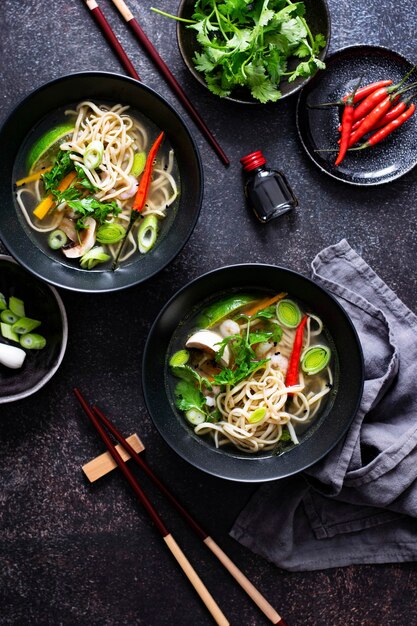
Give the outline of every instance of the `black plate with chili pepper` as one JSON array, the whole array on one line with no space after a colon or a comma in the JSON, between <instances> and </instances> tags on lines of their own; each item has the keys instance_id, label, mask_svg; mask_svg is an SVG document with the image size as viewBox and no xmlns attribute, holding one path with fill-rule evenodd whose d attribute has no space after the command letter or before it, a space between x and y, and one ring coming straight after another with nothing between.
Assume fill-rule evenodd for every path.
<instances>
[{"instance_id":1,"label":"black plate with chili pepper","mask_svg":"<svg viewBox=\"0 0 417 626\"><path fill-rule=\"evenodd\" d=\"M417 87L408 89L417 79L417 68L413 71L413 64L397 52L378 46L357 45L337 51L327 59L327 69L315 77L300 93L297 106L297 127L301 141L308 155L322 171L337 179L350 184L367 186L387 183L409 172L417 163L417 116L414 112L414 106L417 101ZM360 133L356 143L352 143L339 165L335 165L339 152L339 141L344 105L343 98L355 90L381 81L393 81L386 85L380 85L379 90L384 89L388 92L375 99L365 116L375 116L375 106L380 106L389 95L390 101L387 110L392 111L395 106L399 108L395 123L382 116L364 136ZM358 97L354 105L355 109L366 100ZM395 91L394 87L403 80L402 84ZM328 103L336 103L332 106L320 106ZM362 122L358 120L359 127Z\"/></svg>"}]
</instances>

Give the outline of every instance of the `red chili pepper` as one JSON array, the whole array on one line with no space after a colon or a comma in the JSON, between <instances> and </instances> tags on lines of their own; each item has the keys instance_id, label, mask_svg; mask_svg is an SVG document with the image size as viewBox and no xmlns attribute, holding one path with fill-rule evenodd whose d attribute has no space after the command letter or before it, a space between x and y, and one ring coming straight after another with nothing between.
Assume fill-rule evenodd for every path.
<instances>
[{"instance_id":1,"label":"red chili pepper","mask_svg":"<svg viewBox=\"0 0 417 626\"><path fill-rule=\"evenodd\" d=\"M412 103L407 110L402 113L396 118L380 129L371 136L367 141L357 148L353 148L353 150L359 150L376 145L378 143L384 139L403 124L415 113L416 107L414 103Z\"/></svg>"},{"instance_id":2,"label":"red chili pepper","mask_svg":"<svg viewBox=\"0 0 417 626\"><path fill-rule=\"evenodd\" d=\"M136 194L132 209L133 210L140 213L144 208L150 185L153 166L156 155L164 137L164 132L161 132L152 146L148 154L145 166Z\"/></svg>"},{"instance_id":3,"label":"red chili pepper","mask_svg":"<svg viewBox=\"0 0 417 626\"><path fill-rule=\"evenodd\" d=\"M298 382L298 375L300 359L303 341L303 335L304 329L308 319L308 315L304 315L296 331L292 351L290 358L286 375L285 384L288 387L295 386Z\"/></svg>"},{"instance_id":4,"label":"red chili pepper","mask_svg":"<svg viewBox=\"0 0 417 626\"><path fill-rule=\"evenodd\" d=\"M335 166L338 166L343 160L346 154L347 150L349 146L349 141L351 134L354 112L354 101L355 95L359 87L360 80L353 92L349 95L345 103L342 118L342 128L340 142L340 147L338 155L335 162Z\"/></svg>"},{"instance_id":5,"label":"red chili pepper","mask_svg":"<svg viewBox=\"0 0 417 626\"><path fill-rule=\"evenodd\" d=\"M386 113L379 121L374 128L375 130L381 128L398 117L402 113L406 110L411 97L406 99L399 102Z\"/></svg>"},{"instance_id":6,"label":"red chili pepper","mask_svg":"<svg viewBox=\"0 0 417 626\"><path fill-rule=\"evenodd\" d=\"M394 94L389 95L372 109L370 113L366 116L361 124L351 135L349 141L349 147L352 147L356 143L371 130L375 127L375 126L389 110L393 101L396 101L400 94L415 86L415 83Z\"/></svg>"},{"instance_id":7,"label":"red chili pepper","mask_svg":"<svg viewBox=\"0 0 417 626\"><path fill-rule=\"evenodd\" d=\"M354 95L353 103L355 104L357 103L369 95L374 91L382 87L385 87L391 85L393 81L391 80L381 80L364 86L357 89ZM351 95L352 94L348 94L342 98L342 102L346 102Z\"/></svg>"},{"instance_id":8,"label":"red chili pepper","mask_svg":"<svg viewBox=\"0 0 417 626\"><path fill-rule=\"evenodd\" d=\"M362 101L355 110L354 118L354 122L362 118L366 115L376 106L389 95L399 90L410 75L417 68L414 65L409 72L402 78L400 82L395 85L385 86L375 90Z\"/></svg>"}]
</instances>

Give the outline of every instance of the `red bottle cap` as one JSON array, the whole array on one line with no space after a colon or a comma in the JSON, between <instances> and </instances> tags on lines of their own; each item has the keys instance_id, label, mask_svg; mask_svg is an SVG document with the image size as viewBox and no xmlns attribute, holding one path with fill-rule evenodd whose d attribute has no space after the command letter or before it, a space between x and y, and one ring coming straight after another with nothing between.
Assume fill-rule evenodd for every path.
<instances>
[{"instance_id":1,"label":"red bottle cap","mask_svg":"<svg viewBox=\"0 0 417 626\"><path fill-rule=\"evenodd\" d=\"M248 172L261 166L265 164L266 160L261 151L258 151L251 153L240 159L242 165L245 172Z\"/></svg>"}]
</instances>

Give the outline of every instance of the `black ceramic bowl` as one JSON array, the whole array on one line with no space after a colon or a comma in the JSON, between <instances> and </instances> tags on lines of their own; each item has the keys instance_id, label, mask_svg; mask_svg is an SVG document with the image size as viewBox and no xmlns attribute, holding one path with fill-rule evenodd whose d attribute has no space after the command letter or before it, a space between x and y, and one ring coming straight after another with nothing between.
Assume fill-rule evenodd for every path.
<instances>
[{"instance_id":1,"label":"black ceramic bowl","mask_svg":"<svg viewBox=\"0 0 417 626\"><path fill-rule=\"evenodd\" d=\"M203 174L198 150L190 133L180 117L167 101L154 91L138 81L120 75L100 72L85 72L62 77L48 83L33 92L17 106L0 131L0 144L3 155L0 171L0 198L2 209L0 213L0 237L14 258L35 275L55 285L76 291L93 292L104 292L122 289L149 279L167 265L180 251L193 231L199 215L203 191ZM41 120L62 107L75 104L89 98L95 102L122 103L143 114L166 133L174 150L179 168L180 182L180 197L175 216L166 236L162 237L148 254L136 257L133 261L122 266L114 272L97 268L88 270L62 263L43 252L34 241L29 230L15 204L13 196L13 169L17 153L23 142Z\"/></svg>"},{"instance_id":2,"label":"black ceramic bowl","mask_svg":"<svg viewBox=\"0 0 417 626\"><path fill-rule=\"evenodd\" d=\"M0 363L0 404L22 399L36 392L48 382L55 373L60 365L66 349L68 331L66 314L61 298L55 289L35 278L20 266L10 256L0 255L0 291L7 299L14 295L25 302L25 316L40 320L42 324L35 332L44 336L47 342L45 347L41 350L24 350L27 354L23 366L19 369L9 369ZM0 337L0 342L20 348L17 343Z\"/></svg>"},{"instance_id":3,"label":"black ceramic bowl","mask_svg":"<svg viewBox=\"0 0 417 626\"><path fill-rule=\"evenodd\" d=\"M212 271L194 280L182 289L166 304L153 325L146 344L143 360L143 386L147 407L155 425L166 442L183 458L196 467L210 474L227 479L244 482L261 482L286 477L301 471L315 463L330 451L347 430L358 409L363 387L363 363L361 347L355 330L348 316L334 298L311 280L286 268L259 264L245 264L226 267ZM216 449L210 440L196 435L175 407L168 383L168 358L172 337L189 313L200 309L205 301L232 291L246 291L252 289L267 289L269 293L285 291L302 302L321 318L333 342L333 347L337 355L335 371L335 385L322 413L300 438L300 444L278 455L272 453L246 454L230 446Z\"/></svg>"},{"instance_id":4,"label":"black ceramic bowl","mask_svg":"<svg viewBox=\"0 0 417 626\"><path fill-rule=\"evenodd\" d=\"M303 0L305 5L305 17L313 35L323 34L326 39L326 45L318 55L321 60L325 59L329 44L331 31L329 10L326 0ZM200 84L207 88L204 75L195 68L193 58L196 52L201 52L200 44L196 39L196 31L187 27L185 22L177 22L177 39L180 52L186 66ZM279 86L282 96L279 101L299 91L312 77L298 78L293 82L282 80ZM262 104L252 97L248 89L242 88L235 88L231 95L223 99L245 104ZM191 19L195 9L196 0L181 0L178 11L178 16L184 19ZM293 58L289 61L288 69L292 71L301 60Z\"/></svg>"}]
</instances>

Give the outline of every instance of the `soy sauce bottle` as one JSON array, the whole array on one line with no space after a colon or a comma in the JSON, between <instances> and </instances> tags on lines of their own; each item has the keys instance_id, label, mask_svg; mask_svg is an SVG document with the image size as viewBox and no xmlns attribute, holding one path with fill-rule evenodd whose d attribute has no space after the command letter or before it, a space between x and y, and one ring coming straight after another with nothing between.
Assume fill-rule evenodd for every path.
<instances>
[{"instance_id":1,"label":"soy sauce bottle","mask_svg":"<svg viewBox=\"0 0 417 626\"><path fill-rule=\"evenodd\" d=\"M289 211L298 205L298 201L294 194L283 173L266 167L266 160L261 151L256 151L240 159L243 168L245 179L245 195L250 206L253 210L256 216L261 222L265 223Z\"/></svg>"}]
</instances>

